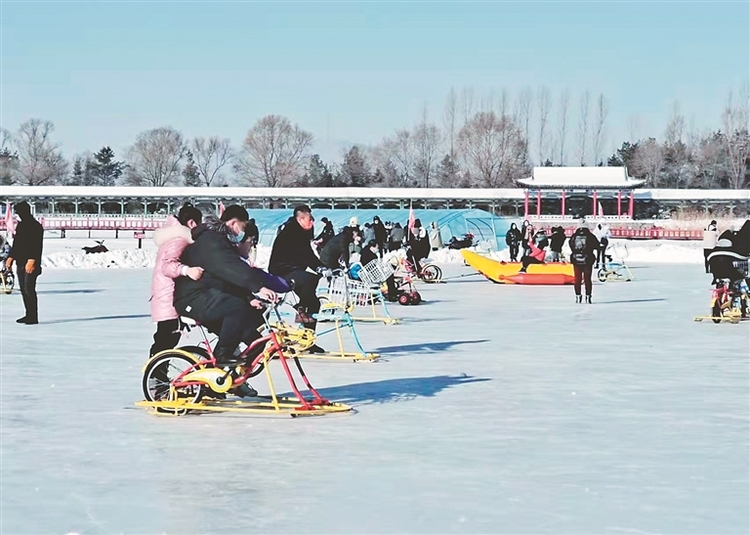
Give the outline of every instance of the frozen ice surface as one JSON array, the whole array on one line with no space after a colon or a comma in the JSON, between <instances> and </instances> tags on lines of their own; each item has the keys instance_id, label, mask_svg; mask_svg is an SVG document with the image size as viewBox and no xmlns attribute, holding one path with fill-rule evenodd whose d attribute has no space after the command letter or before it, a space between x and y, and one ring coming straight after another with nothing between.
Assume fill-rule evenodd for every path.
<instances>
[{"instance_id":1,"label":"frozen ice surface","mask_svg":"<svg viewBox=\"0 0 750 535\"><path fill-rule=\"evenodd\" d=\"M40 325L23 326L13 323L22 313L20 294L0 295L2 455L0 529L3 533L582 533L747 533L749 513L748 414L750 332L747 325L693 323L694 315L708 312L709 279L696 264L633 268L636 282L596 284L593 305L575 305L572 287L496 286L458 265L447 268L448 283L421 287L426 304L391 309L404 320L400 326L359 325L365 348L383 353L379 363L305 362L310 377L328 398L353 404L357 414L303 419L270 419L217 415L171 418L153 416L132 406L141 397L140 376L153 329L148 315L149 269L46 270L39 280ZM259 377L252 384L265 389Z\"/></svg>"}]
</instances>

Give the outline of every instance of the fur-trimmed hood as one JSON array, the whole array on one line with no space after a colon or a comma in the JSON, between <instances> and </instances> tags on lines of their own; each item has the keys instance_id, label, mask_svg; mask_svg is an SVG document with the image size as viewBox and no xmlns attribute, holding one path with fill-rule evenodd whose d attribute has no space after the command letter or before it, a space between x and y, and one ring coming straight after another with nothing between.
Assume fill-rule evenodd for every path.
<instances>
[{"instance_id":1,"label":"fur-trimmed hood","mask_svg":"<svg viewBox=\"0 0 750 535\"><path fill-rule=\"evenodd\" d=\"M153 235L153 239L157 247L161 246L165 243L174 239L179 238L186 240L189 244L193 243L192 235L190 229L187 227L182 225L176 217L170 216L167 220L164 226L156 230Z\"/></svg>"}]
</instances>

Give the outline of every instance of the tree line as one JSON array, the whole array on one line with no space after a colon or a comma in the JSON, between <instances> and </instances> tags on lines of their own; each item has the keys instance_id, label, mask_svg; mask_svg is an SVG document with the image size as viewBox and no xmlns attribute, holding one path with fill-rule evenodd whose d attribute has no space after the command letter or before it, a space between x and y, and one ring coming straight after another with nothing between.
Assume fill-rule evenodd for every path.
<instances>
[{"instance_id":1,"label":"tree line","mask_svg":"<svg viewBox=\"0 0 750 535\"><path fill-rule=\"evenodd\" d=\"M644 179L650 188L742 188L750 186L750 136L748 132L750 97L746 86L736 95L729 93L722 113L720 129L699 133L690 127L676 102L661 138L638 136L636 120L631 119L630 138L612 153L609 135L609 103L603 94L595 96L586 90L574 98L567 89L554 96L547 87L524 89L513 99L506 90L477 96L472 88L449 92L439 120L431 119L426 109L415 126L400 129L373 146L352 145L345 151L341 161L328 163L313 152L314 136L280 114L262 117L248 132L240 147L233 148L229 139L216 136L187 139L173 127L159 127L140 133L120 161L109 146L65 160L60 145L53 140L54 124L48 120L32 119L22 123L16 132L0 131L0 184L111 186L115 185L204 187L230 185L265 187L437 187L488 188L515 187L515 180L529 176L533 165L627 166L631 176Z\"/></svg>"}]
</instances>

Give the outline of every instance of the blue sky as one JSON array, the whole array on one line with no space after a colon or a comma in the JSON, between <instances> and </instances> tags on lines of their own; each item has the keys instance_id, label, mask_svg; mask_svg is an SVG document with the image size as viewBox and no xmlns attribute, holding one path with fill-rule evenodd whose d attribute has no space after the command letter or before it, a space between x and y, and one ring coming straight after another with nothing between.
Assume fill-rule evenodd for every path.
<instances>
[{"instance_id":1,"label":"blue sky","mask_svg":"<svg viewBox=\"0 0 750 535\"><path fill-rule=\"evenodd\" d=\"M682 111L698 130L719 127L721 109L730 90L736 90L750 75L750 2L736 2L283 2L43 2L2 0L2 127L12 131L31 116L52 120L66 156L111 145L120 155L140 131L171 124L188 136L222 135L238 146L248 129L264 114L280 113L314 134L324 158L335 159L338 142L375 143L398 128L414 126L426 105L431 118L440 125L444 101L451 88L473 87L477 97L506 88L514 98L524 86L547 86L556 98L562 88L570 88L573 104L583 90L604 94L610 104L609 127L611 145L628 137L632 116L639 116L641 135L661 135L673 101L679 100Z\"/></svg>"}]
</instances>

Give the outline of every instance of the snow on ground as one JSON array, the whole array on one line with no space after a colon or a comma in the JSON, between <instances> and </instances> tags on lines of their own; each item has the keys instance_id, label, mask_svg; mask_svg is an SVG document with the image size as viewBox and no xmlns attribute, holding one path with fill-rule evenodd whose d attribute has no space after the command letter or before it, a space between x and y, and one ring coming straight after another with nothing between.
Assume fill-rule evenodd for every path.
<instances>
[{"instance_id":1,"label":"snow on ground","mask_svg":"<svg viewBox=\"0 0 750 535\"><path fill-rule=\"evenodd\" d=\"M141 370L154 331L148 313L150 270L69 269L47 269L39 279L40 325L29 326L13 323L23 313L20 294L0 295L0 423L2 446L0 518L6 533L750 533L750 467L748 457L750 371L748 367L748 325L693 323L692 315L708 312L709 278L696 265L662 265L634 267L636 282L595 284L593 305L575 305L572 288L493 285L461 265L448 265L445 284L420 286L425 305L391 308L403 321L398 325L358 325L365 348L382 353L380 363L306 362L308 375L327 397L354 405L356 414L296 420L211 415L177 418L155 417L132 406L140 397ZM252 384L262 392L268 390L259 376Z\"/></svg>"},{"instance_id":2,"label":"snow on ground","mask_svg":"<svg viewBox=\"0 0 750 535\"><path fill-rule=\"evenodd\" d=\"M138 249L134 239L116 239L105 240L104 244L110 251L106 253L86 254L82 247L95 245L94 239L74 238L59 239L49 238L44 240L43 268L140 268L153 267L156 256L156 248L151 240L143 240L143 249ZM623 259L629 263L703 263L703 252L699 241L646 240L642 241L628 240L612 240L609 252L617 259ZM460 251L445 248L431 253L429 259L439 264L464 264ZM258 249L257 264L262 267L267 267L270 254L270 247L260 245ZM496 252L490 252L480 247L475 249L499 260L509 261L509 253L507 249Z\"/></svg>"}]
</instances>

